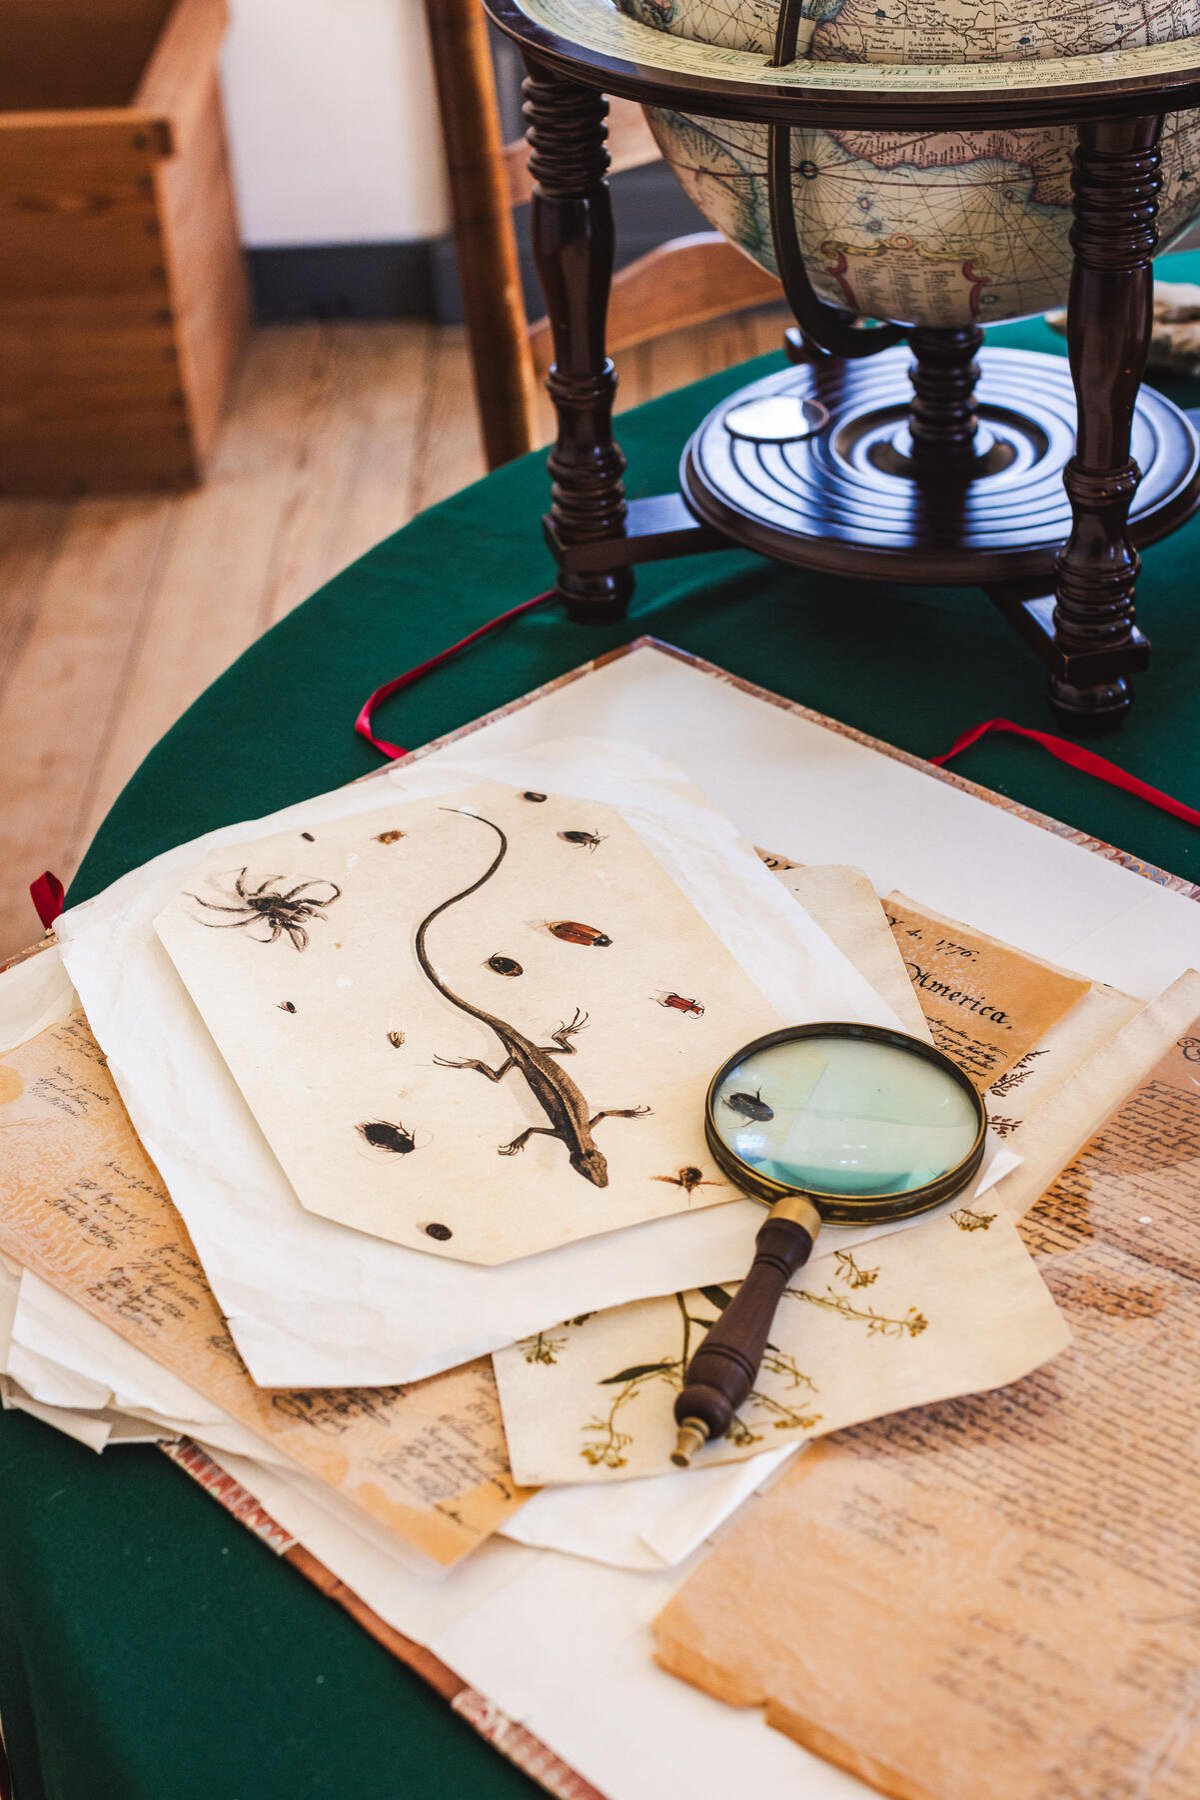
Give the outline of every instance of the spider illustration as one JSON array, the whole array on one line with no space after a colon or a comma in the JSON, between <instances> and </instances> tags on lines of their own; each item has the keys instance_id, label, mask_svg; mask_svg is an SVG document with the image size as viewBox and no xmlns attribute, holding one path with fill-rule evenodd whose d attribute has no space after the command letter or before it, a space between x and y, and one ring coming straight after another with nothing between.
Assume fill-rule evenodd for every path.
<instances>
[{"instance_id":1,"label":"spider illustration","mask_svg":"<svg viewBox=\"0 0 1200 1800\"><path fill-rule=\"evenodd\" d=\"M284 877L269 876L253 890L246 886L247 867L242 867L234 880L232 892L225 897L235 904L224 904L193 894L189 895L207 909L239 915L227 921L196 920L208 928L219 929L248 928L248 935L256 942L275 943L285 932L296 951L303 951L309 943L308 922L324 917L323 909L339 899L341 891L332 881L307 879L281 893L271 885L279 883ZM256 935L254 928L261 922L269 935Z\"/></svg>"}]
</instances>

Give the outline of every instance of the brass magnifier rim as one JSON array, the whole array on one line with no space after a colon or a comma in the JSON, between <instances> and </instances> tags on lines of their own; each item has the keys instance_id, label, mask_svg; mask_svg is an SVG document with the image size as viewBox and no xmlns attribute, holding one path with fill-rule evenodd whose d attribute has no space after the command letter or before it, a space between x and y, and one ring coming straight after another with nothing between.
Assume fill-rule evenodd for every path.
<instances>
[{"instance_id":1,"label":"brass magnifier rim","mask_svg":"<svg viewBox=\"0 0 1200 1800\"><path fill-rule=\"evenodd\" d=\"M797 1194L813 1203L826 1223L861 1224L901 1219L929 1211L961 1190L975 1176L983 1160L988 1117L978 1091L960 1066L938 1049L913 1036L890 1028L842 1021L817 1023L781 1028L749 1042L724 1061L710 1080L705 1103L705 1130L708 1146L723 1173L747 1194L770 1207ZM731 1071L754 1053L799 1040L829 1037L860 1040L886 1045L923 1058L951 1078L968 1098L977 1118L977 1129L972 1145L959 1162L930 1182L918 1188L860 1196L850 1196L777 1180L744 1161L728 1144L717 1125L715 1110L718 1091Z\"/></svg>"}]
</instances>

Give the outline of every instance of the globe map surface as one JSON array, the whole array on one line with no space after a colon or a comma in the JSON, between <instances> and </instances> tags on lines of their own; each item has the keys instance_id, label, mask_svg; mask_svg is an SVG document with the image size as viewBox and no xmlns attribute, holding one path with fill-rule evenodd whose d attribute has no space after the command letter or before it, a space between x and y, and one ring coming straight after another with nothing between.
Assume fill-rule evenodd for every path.
<instances>
[{"instance_id":1,"label":"globe map surface","mask_svg":"<svg viewBox=\"0 0 1200 1800\"><path fill-rule=\"evenodd\" d=\"M793 188L799 238L811 282L821 298L858 314L908 325L961 326L1038 313L1065 300L1070 276L1071 172L1076 136L1073 126L909 133L896 131L793 129ZM808 0L797 57L849 63L962 63L1081 55L1200 36L1200 0L902 0ZM775 274L766 177L767 128L647 108L648 120L666 159L704 216L763 267ZM780 0L619 0L621 11L657 30L736 50L772 54ZM1166 248L1200 209L1200 112L1169 115L1164 126L1159 248Z\"/></svg>"}]
</instances>

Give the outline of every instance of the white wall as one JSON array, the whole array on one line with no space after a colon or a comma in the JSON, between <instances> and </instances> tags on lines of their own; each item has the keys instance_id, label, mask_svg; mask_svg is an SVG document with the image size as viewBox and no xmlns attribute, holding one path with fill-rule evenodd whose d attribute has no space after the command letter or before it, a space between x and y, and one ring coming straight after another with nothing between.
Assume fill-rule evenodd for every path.
<instances>
[{"instance_id":1,"label":"white wall","mask_svg":"<svg viewBox=\"0 0 1200 1800\"><path fill-rule=\"evenodd\" d=\"M422 0L232 0L232 20L224 51L225 102L244 241L254 247L409 240L435 236L448 227L448 207Z\"/></svg>"}]
</instances>

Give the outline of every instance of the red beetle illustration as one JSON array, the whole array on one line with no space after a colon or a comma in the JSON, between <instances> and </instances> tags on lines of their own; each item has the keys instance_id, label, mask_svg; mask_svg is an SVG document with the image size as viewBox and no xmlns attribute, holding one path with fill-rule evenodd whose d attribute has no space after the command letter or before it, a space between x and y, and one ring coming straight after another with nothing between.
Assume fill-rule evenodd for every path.
<instances>
[{"instance_id":1,"label":"red beetle illustration","mask_svg":"<svg viewBox=\"0 0 1200 1800\"><path fill-rule=\"evenodd\" d=\"M672 991L657 994L655 998L660 1005L686 1015L698 1018L704 1016L705 1006L696 999L690 999Z\"/></svg>"},{"instance_id":2,"label":"red beetle illustration","mask_svg":"<svg viewBox=\"0 0 1200 1800\"><path fill-rule=\"evenodd\" d=\"M561 920L556 922L546 921L546 928L558 939L578 945L600 947L610 947L612 942L611 938L595 927L577 921Z\"/></svg>"}]
</instances>

